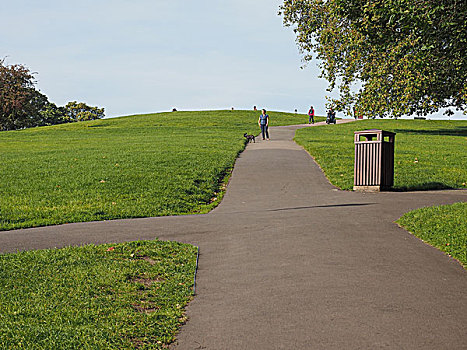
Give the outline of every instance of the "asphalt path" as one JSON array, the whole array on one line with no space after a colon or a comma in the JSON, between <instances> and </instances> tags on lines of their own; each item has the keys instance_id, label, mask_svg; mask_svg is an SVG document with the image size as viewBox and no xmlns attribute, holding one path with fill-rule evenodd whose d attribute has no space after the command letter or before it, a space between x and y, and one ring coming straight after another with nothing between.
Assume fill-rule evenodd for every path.
<instances>
[{"instance_id":1,"label":"asphalt path","mask_svg":"<svg viewBox=\"0 0 467 350\"><path fill-rule=\"evenodd\" d=\"M458 262L406 232L393 222L404 213L419 207L467 201L467 190L404 192L359 193L336 190L327 180L318 166L305 150L292 141L295 130L302 126L270 128L271 140L250 143L237 160L226 194L221 204L209 214L82 223L0 232L0 252L147 239L177 240L200 246L200 261L197 279L197 295L187 308L189 320L183 327L173 348L180 349L467 349L467 273Z\"/></svg>"}]
</instances>

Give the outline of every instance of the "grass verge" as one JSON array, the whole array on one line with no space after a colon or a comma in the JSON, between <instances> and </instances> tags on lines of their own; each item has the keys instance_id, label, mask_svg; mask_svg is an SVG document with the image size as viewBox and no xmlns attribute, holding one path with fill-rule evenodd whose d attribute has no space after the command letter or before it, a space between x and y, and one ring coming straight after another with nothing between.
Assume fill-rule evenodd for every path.
<instances>
[{"instance_id":1,"label":"grass verge","mask_svg":"<svg viewBox=\"0 0 467 350\"><path fill-rule=\"evenodd\" d=\"M462 202L451 205L447 205L432 207L428 207L415 210L405 214L396 222L413 234L421 239L425 242L437 248L458 260L467 269L467 202Z\"/></svg>"},{"instance_id":2,"label":"grass verge","mask_svg":"<svg viewBox=\"0 0 467 350\"><path fill-rule=\"evenodd\" d=\"M217 205L223 193L223 188L238 155L245 147L244 132L259 134L257 123L260 112L246 111L202 111L149 114L14 131L0 132L0 226L0 230L6 230L65 223L126 218L205 213ZM276 112L270 112L270 126L306 123L309 118L305 115Z\"/></svg>"},{"instance_id":3,"label":"grass verge","mask_svg":"<svg viewBox=\"0 0 467 350\"><path fill-rule=\"evenodd\" d=\"M42 250L0 255L0 348L5 349L161 349L173 341L180 326L185 320L184 308L191 299L196 262L196 247L174 242L150 241L139 241L112 245L88 246L50 250Z\"/></svg>"},{"instance_id":4,"label":"grass verge","mask_svg":"<svg viewBox=\"0 0 467 350\"><path fill-rule=\"evenodd\" d=\"M298 130L295 138L296 142L303 146L316 160L332 184L344 190L351 190L353 186L354 144L354 131L370 129L381 129L396 132L395 147L395 170L394 189L403 191L408 190L419 190L461 188L466 188L467 178L467 155L465 151L467 140L467 121L437 121L415 120L369 120L339 125L328 125Z\"/></svg>"}]
</instances>

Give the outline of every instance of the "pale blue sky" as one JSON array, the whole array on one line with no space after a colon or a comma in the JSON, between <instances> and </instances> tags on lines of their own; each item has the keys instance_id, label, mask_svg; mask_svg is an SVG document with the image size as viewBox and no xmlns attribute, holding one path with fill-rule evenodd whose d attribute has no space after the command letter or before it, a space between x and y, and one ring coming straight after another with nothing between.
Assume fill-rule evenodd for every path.
<instances>
[{"instance_id":1,"label":"pale blue sky","mask_svg":"<svg viewBox=\"0 0 467 350\"><path fill-rule=\"evenodd\" d=\"M251 109L254 105L272 110L292 111L296 108L304 114L312 104L319 114L324 114L327 82L318 78L319 72L315 62L300 70L301 57L295 44L293 30L283 27L281 17L277 15L280 0L200 0L196 1L182 0L82 0L78 1L48 0L0 0L0 12L2 16L0 23L0 57L7 57L7 64L21 63L37 73L37 87L59 106L75 99L105 108L107 117L172 110L173 106L180 110L225 109Z\"/></svg>"}]
</instances>

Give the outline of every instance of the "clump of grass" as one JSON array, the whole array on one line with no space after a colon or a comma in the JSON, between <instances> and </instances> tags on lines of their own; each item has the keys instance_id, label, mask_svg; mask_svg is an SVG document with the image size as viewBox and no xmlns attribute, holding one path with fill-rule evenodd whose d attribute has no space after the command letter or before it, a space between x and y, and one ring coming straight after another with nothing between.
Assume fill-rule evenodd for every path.
<instances>
[{"instance_id":1,"label":"clump of grass","mask_svg":"<svg viewBox=\"0 0 467 350\"><path fill-rule=\"evenodd\" d=\"M42 250L0 255L0 348L6 349L161 349L173 341L180 326L185 320L184 308L192 297L193 279L196 266L196 247L175 242L149 241L140 241L111 245L88 246L50 250Z\"/></svg>"},{"instance_id":2,"label":"clump of grass","mask_svg":"<svg viewBox=\"0 0 467 350\"><path fill-rule=\"evenodd\" d=\"M459 188L467 188L467 156L465 150L467 131L467 121L430 121L408 120L371 120L339 125L329 125L298 130L294 139L312 155L321 167L332 184L342 189L351 190L353 186L354 158L354 131L370 129L381 129L396 132L395 144L394 189L399 191Z\"/></svg>"},{"instance_id":3,"label":"clump of grass","mask_svg":"<svg viewBox=\"0 0 467 350\"><path fill-rule=\"evenodd\" d=\"M467 202L462 202L451 205L447 205L432 207L428 207L415 210L405 214L396 222L427 243L439 249L458 260L467 269Z\"/></svg>"},{"instance_id":4,"label":"clump of grass","mask_svg":"<svg viewBox=\"0 0 467 350\"><path fill-rule=\"evenodd\" d=\"M260 112L246 111L202 111L150 114L6 132L0 132L0 226L0 230L4 230L76 222L126 218L205 213L217 205L223 194L223 188L238 155L245 147L244 132L259 134L257 122ZM271 125L287 125L307 122L307 116L288 113L270 112Z\"/></svg>"}]
</instances>

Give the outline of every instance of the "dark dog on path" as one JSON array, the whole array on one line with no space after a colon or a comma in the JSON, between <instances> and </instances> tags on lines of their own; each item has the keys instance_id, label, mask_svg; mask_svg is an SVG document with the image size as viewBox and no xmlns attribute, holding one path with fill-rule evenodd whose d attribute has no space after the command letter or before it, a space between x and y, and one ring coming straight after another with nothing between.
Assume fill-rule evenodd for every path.
<instances>
[{"instance_id":1,"label":"dark dog on path","mask_svg":"<svg viewBox=\"0 0 467 350\"><path fill-rule=\"evenodd\" d=\"M244 137L248 140L246 141L250 143L252 140L255 144L255 136L253 135L249 135L246 133L245 132Z\"/></svg>"}]
</instances>

